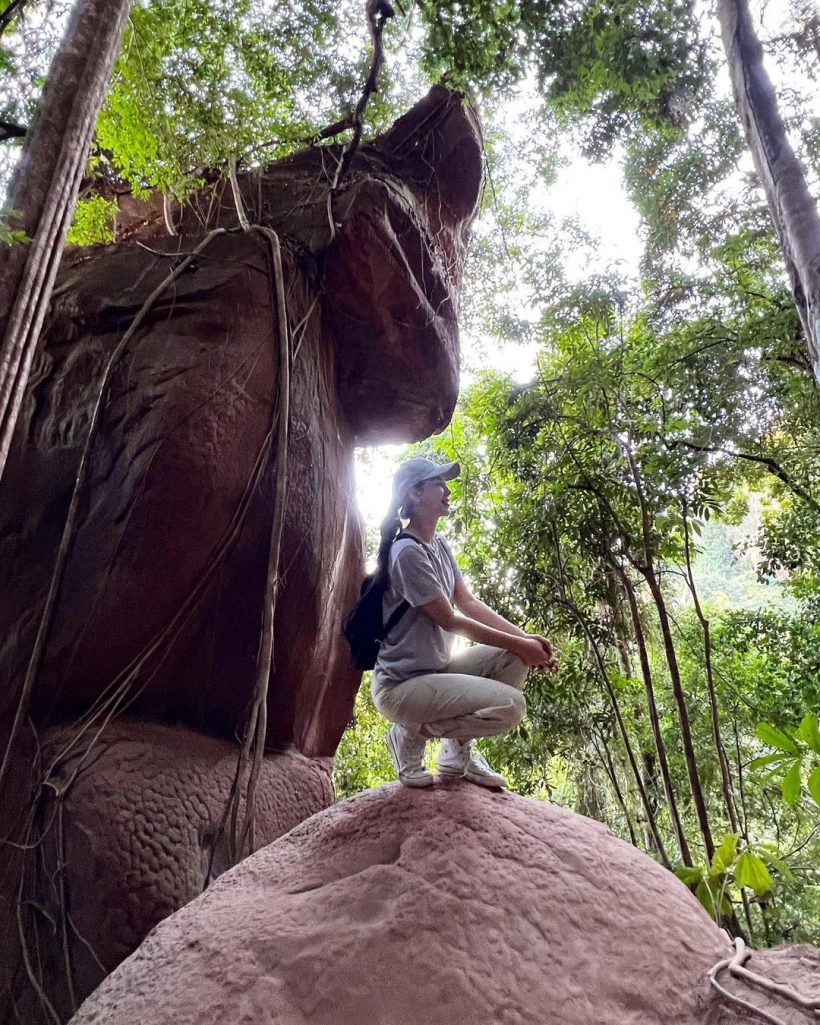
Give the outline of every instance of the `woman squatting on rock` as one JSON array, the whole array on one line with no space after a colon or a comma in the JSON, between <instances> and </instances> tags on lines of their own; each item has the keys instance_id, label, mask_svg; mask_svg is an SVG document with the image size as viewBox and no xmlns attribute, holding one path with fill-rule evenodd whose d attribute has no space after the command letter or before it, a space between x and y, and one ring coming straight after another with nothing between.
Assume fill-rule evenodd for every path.
<instances>
[{"instance_id":1,"label":"woman squatting on rock","mask_svg":"<svg viewBox=\"0 0 820 1025\"><path fill-rule=\"evenodd\" d=\"M436 769L440 775L461 777L488 788L507 786L504 777L490 767L475 746L474 738L499 734L519 724L526 710L523 688L529 667L556 669L555 653L547 638L525 632L488 607L472 593L463 578L446 539L436 531L439 519L450 514L448 481L459 475L459 463L439 464L421 457L404 461L395 473L390 511L382 525L377 571L388 575L382 615L386 624L404 602L406 609L381 642L372 680L372 695L378 711L393 724L388 731L387 744L400 781L408 787L432 786L434 778L424 765L426 740L435 737L444 738ZM475 644L451 655L453 635L461 635ZM402 519L409 521L402 531Z\"/></svg>"}]
</instances>

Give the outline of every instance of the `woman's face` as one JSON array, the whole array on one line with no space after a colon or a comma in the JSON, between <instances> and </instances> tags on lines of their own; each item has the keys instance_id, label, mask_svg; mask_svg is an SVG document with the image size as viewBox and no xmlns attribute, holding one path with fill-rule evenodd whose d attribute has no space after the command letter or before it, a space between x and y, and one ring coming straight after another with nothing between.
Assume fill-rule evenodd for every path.
<instances>
[{"instance_id":1,"label":"woman's face","mask_svg":"<svg viewBox=\"0 0 820 1025\"><path fill-rule=\"evenodd\" d=\"M411 491L411 498L414 516L420 516L426 519L436 517L447 516L450 512L450 491L446 483L441 478L432 478L418 484Z\"/></svg>"}]
</instances>

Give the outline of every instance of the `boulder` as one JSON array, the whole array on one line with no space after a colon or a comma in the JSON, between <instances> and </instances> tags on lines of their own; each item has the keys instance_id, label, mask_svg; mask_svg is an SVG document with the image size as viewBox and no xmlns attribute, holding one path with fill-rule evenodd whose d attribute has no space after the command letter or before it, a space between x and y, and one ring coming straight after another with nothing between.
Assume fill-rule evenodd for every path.
<instances>
[{"instance_id":1,"label":"boulder","mask_svg":"<svg viewBox=\"0 0 820 1025\"><path fill-rule=\"evenodd\" d=\"M458 391L458 305L462 263L481 184L482 140L476 115L460 95L438 86L383 134L358 146L346 175L337 182L341 146L319 145L238 177L239 204L226 181L210 181L181 205L121 197L117 244L64 254L0 489L0 752L8 749L11 785L0 791L0 882L0 1021L16 1016L30 1025L65 1019L103 974L137 946L148 928L201 891L209 852L256 694L276 494L283 493L283 529L276 575L279 585L262 722L266 722L255 844L263 843L331 801L326 769L351 715L360 680L339 629L363 576L363 534L353 492L353 447L369 440L417 440L446 425ZM278 429L284 404L279 293L289 322L287 472ZM24 686L41 623L47 623L38 670ZM173 841L144 812L145 804L166 810ZM220 871L240 854L214 850L213 867ZM117 775L125 749L133 763L125 787ZM77 481L75 526L63 532ZM270 230L280 239L281 274L273 254ZM317 761L311 766L293 759L294 750ZM240 206L255 227L241 229ZM42 619L51 592L54 613Z\"/></svg>"},{"instance_id":2,"label":"boulder","mask_svg":"<svg viewBox=\"0 0 820 1025\"><path fill-rule=\"evenodd\" d=\"M176 726L126 721L115 723L98 739L89 731L77 741L71 731L55 729L45 734L42 752L46 762L60 755L52 780L53 792L61 794L43 807L43 820L59 815L60 829L46 831L41 854L43 866L38 905L57 922L63 913L56 880L67 889L66 912L72 917L64 956L46 963L51 1001L71 1014L68 985L69 969L76 992L89 993L133 950L158 922L198 895L231 864L231 825L222 819L237 769L236 744ZM309 759L293 751L262 758L254 812L253 848L265 846L332 802L331 759ZM245 801L239 801L238 829L245 823ZM71 866L67 879L60 878L63 864ZM94 771L81 771L91 761Z\"/></svg>"},{"instance_id":3,"label":"boulder","mask_svg":"<svg viewBox=\"0 0 820 1025\"><path fill-rule=\"evenodd\" d=\"M708 985L707 970L733 951L727 935L718 929L688 890L669 872L592 821L551 805L458 782L418 792L393 784L342 802L312 818L220 878L207 892L161 924L82 1006L73 1025L455 1025L692 1025L743 1020L725 1009ZM783 1022L808 1021L787 1009Z\"/></svg>"}]
</instances>

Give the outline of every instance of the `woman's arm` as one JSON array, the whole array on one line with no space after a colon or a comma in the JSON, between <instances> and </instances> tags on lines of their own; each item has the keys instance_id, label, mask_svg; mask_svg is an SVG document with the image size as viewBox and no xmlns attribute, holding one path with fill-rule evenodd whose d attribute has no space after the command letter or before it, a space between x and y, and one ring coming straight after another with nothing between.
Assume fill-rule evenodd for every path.
<instances>
[{"instance_id":1,"label":"woman's arm","mask_svg":"<svg viewBox=\"0 0 820 1025\"><path fill-rule=\"evenodd\" d=\"M548 639L540 635L528 633L510 622L492 609L472 593L461 577L456 582L454 593L454 602L459 611L466 617L474 621L515 637L523 637L536 640L540 645L543 653L546 657L544 665L552 670L557 667L554 649ZM507 646L496 642L484 642L503 647Z\"/></svg>"},{"instance_id":2,"label":"woman's arm","mask_svg":"<svg viewBox=\"0 0 820 1025\"><path fill-rule=\"evenodd\" d=\"M540 639L517 630L515 634L484 623L467 615L455 610L445 598L441 597L420 607L444 630L461 635L477 643L483 643L507 650L515 654L528 666L542 668L553 668L554 657L545 651ZM510 625L502 617L498 617L509 629Z\"/></svg>"},{"instance_id":3,"label":"woman's arm","mask_svg":"<svg viewBox=\"0 0 820 1025\"><path fill-rule=\"evenodd\" d=\"M459 578L456 583L454 594L454 602L458 610L471 619L506 633L516 636L527 636L527 633L504 618L493 610L470 591L463 579Z\"/></svg>"}]
</instances>

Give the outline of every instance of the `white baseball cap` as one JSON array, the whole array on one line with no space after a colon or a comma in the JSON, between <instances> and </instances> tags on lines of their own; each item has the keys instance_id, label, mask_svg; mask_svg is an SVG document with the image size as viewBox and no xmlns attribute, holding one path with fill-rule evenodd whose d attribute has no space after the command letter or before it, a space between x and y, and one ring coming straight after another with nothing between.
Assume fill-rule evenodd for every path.
<instances>
[{"instance_id":1,"label":"white baseball cap","mask_svg":"<svg viewBox=\"0 0 820 1025\"><path fill-rule=\"evenodd\" d=\"M423 457L417 457L405 461L399 467L394 477L393 484L393 495L395 503L402 503L411 489L416 485L430 479L452 480L461 474L459 462L437 463L430 459Z\"/></svg>"}]
</instances>

